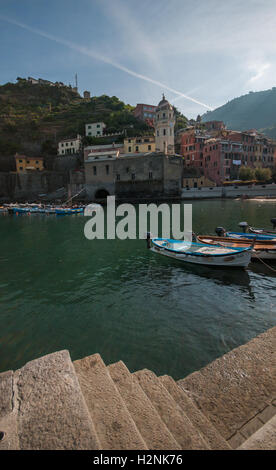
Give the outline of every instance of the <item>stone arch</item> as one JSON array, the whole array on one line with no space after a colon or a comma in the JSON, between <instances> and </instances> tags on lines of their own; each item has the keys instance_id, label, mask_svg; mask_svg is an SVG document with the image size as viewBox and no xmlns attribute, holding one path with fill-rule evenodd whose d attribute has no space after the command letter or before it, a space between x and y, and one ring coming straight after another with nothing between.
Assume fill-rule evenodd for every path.
<instances>
[{"instance_id":1,"label":"stone arch","mask_svg":"<svg viewBox=\"0 0 276 470\"><path fill-rule=\"evenodd\" d=\"M104 199L108 196L110 195L108 191L104 188L102 188L98 189L95 193L95 199Z\"/></svg>"}]
</instances>

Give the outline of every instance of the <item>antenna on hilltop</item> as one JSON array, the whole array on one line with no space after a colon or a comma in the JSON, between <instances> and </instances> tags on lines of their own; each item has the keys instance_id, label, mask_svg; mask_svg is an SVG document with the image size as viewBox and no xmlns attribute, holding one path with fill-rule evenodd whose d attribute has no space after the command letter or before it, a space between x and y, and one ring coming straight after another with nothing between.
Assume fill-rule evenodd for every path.
<instances>
[{"instance_id":1,"label":"antenna on hilltop","mask_svg":"<svg viewBox=\"0 0 276 470\"><path fill-rule=\"evenodd\" d=\"M78 88L78 81L77 72L75 75L75 87Z\"/></svg>"}]
</instances>

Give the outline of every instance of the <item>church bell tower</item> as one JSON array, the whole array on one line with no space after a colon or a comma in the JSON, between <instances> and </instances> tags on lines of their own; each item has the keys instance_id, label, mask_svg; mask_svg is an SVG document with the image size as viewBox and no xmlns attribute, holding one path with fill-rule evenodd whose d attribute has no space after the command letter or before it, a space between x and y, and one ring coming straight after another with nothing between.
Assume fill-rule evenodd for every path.
<instances>
[{"instance_id":1,"label":"church bell tower","mask_svg":"<svg viewBox=\"0 0 276 470\"><path fill-rule=\"evenodd\" d=\"M163 93L163 97L156 109L155 116L155 134L156 148L156 152L162 152L166 154L174 154L174 133L175 119L174 110L172 106L165 98Z\"/></svg>"}]
</instances>

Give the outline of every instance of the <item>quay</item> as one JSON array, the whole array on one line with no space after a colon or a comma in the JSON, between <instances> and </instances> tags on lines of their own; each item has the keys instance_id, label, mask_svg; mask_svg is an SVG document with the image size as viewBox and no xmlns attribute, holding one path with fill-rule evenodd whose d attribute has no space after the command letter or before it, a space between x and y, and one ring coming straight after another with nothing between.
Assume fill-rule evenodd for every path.
<instances>
[{"instance_id":1,"label":"quay","mask_svg":"<svg viewBox=\"0 0 276 470\"><path fill-rule=\"evenodd\" d=\"M276 449L276 326L243 345L233 350L199 370L178 381L166 375L161 377L146 369L131 373L122 361L106 366L98 353L73 362L67 350L56 352L29 362L19 370L0 373L0 450L23 449L45 450L68 449L112 450L135 449L171 450L188 449Z\"/></svg>"}]
</instances>

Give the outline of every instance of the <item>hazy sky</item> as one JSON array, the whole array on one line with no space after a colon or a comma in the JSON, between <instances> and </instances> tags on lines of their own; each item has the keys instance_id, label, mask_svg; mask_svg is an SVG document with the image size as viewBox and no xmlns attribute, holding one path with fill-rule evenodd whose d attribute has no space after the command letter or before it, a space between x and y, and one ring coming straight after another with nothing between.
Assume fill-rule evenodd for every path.
<instances>
[{"instance_id":1,"label":"hazy sky","mask_svg":"<svg viewBox=\"0 0 276 470\"><path fill-rule=\"evenodd\" d=\"M156 104L160 101L162 92L188 117L194 117L210 108L216 108L231 99L251 91L263 90L275 86L276 68L276 0L71 0L0 0L0 84L10 81L15 82L17 77L37 77L73 84L76 71L78 75L79 91L90 90L92 95L115 95L129 104L143 103Z\"/></svg>"}]
</instances>

